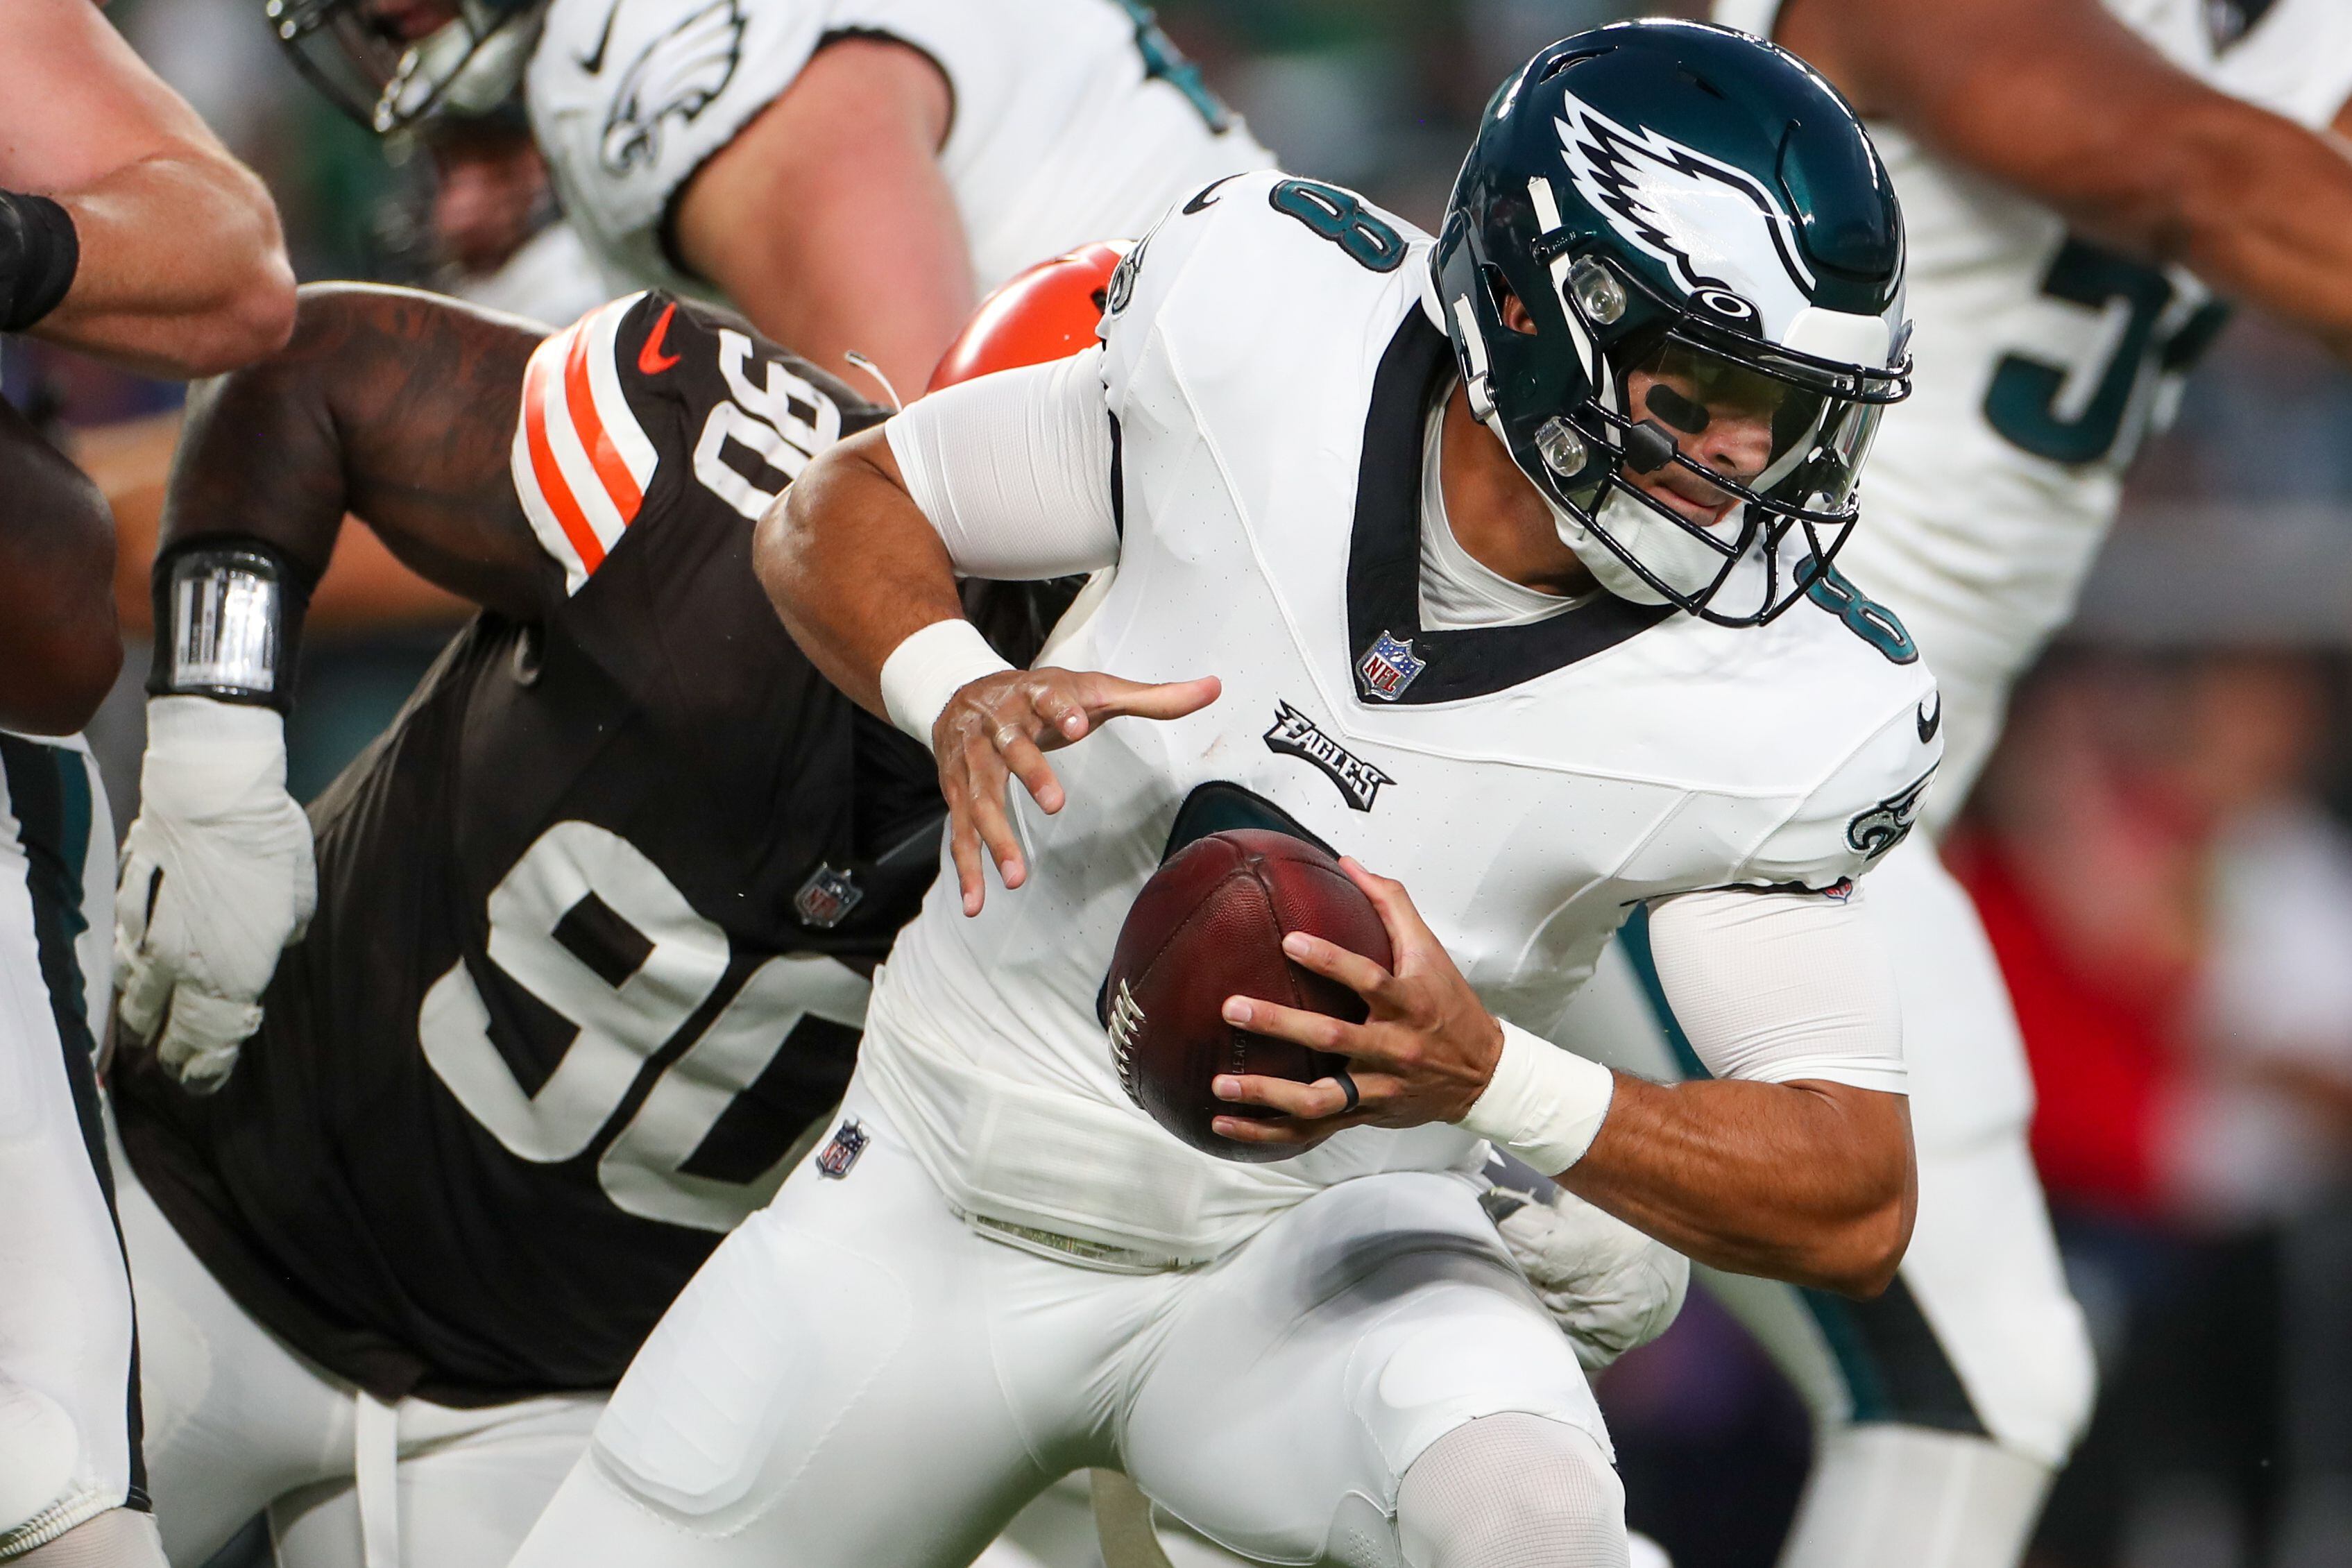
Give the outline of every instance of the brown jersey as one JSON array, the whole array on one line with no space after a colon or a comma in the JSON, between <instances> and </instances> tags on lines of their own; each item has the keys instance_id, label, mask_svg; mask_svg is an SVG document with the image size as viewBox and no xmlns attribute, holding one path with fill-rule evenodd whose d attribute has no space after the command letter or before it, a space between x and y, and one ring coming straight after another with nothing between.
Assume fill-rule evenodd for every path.
<instances>
[{"instance_id":1,"label":"brown jersey","mask_svg":"<svg viewBox=\"0 0 2352 1568\"><path fill-rule=\"evenodd\" d=\"M139 1059L121 1073L121 1121L134 1165L180 1231L247 1310L320 1363L377 1392L468 1404L614 1383L646 1332L726 1230L768 1198L849 1077L870 973L936 873L941 809L928 752L857 709L814 669L783 630L751 571L753 521L814 452L884 415L725 314L650 294L604 306L537 351L524 387L512 471L527 515L563 576L533 619L480 614L452 643L388 731L315 804L320 909L264 996L265 1024L218 1094L198 1098Z\"/></svg>"}]
</instances>

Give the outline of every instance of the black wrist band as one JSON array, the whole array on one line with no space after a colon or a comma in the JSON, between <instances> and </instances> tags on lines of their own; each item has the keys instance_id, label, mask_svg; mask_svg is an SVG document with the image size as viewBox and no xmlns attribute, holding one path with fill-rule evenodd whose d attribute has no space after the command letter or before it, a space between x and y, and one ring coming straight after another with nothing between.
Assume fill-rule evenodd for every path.
<instances>
[{"instance_id":1,"label":"black wrist band","mask_svg":"<svg viewBox=\"0 0 2352 1568\"><path fill-rule=\"evenodd\" d=\"M46 197L0 191L0 331L21 332L40 321L63 300L75 277L79 258L79 238L70 216L59 204Z\"/></svg>"},{"instance_id":2,"label":"black wrist band","mask_svg":"<svg viewBox=\"0 0 2352 1568\"><path fill-rule=\"evenodd\" d=\"M264 705L289 712L301 626L317 574L263 540L243 535L207 535L176 543L159 554L151 577L155 628L153 659L146 689L151 695L198 695L224 701Z\"/></svg>"}]
</instances>

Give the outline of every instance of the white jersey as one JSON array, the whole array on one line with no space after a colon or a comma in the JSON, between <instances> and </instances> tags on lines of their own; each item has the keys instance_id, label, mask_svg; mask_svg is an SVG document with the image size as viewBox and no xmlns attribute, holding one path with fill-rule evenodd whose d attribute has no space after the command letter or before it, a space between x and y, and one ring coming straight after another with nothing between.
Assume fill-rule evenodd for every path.
<instances>
[{"instance_id":1,"label":"white jersey","mask_svg":"<svg viewBox=\"0 0 2352 1568\"><path fill-rule=\"evenodd\" d=\"M1995 736L2009 684L2072 612L2084 577L2118 505L2122 474L2147 432L2170 419L2182 374L2220 328L2221 310L2186 270L2159 268L2070 236L2057 213L1928 152L1901 128L1879 121L1869 126L1901 200L1908 243L1907 286L1916 370L1913 397L1888 411L1861 484L1862 519L1839 560L1852 577L1898 612L1935 668L1950 706L1950 754L1930 818L1956 811ZM2230 19L2249 8L2200 0L2105 0L2110 12L2177 67L2227 92L2312 126L2327 123L2352 92L2352 6L2342 0L2276 0L2240 35L2229 37ZM1780 0L1715 0L1715 19L1769 37Z\"/></svg>"},{"instance_id":2,"label":"white jersey","mask_svg":"<svg viewBox=\"0 0 2352 1568\"><path fill-rule=\"evenodd\" d=\"M615 293L649 286L709 295L709 286L677 270L665 246L669 209L692 174L788 88L821 45L843 35L892 38L919 49L938 66L952 91L951 125L940 159L961 214L978 287L985 292L1026 266L1093 240L1139 235L1172 203L1220 176L1274 162L1237 118L1211 97L1137 0L554 0L526 78L534 132L568 212ZM743 221L792 223L793 213L754 213Z\"/></svg>"},{"instance_id":3,"label":"white jersey","mask_svg":"<svg viewBox=\"0 0 2352 1568\"><path fill-rule=\"evenodd\" d=\"M1763 628L1728 628L1611 597L1534 624L1432 631L1422 619L1418 563L1423 418L1456 373L1424 293L1428 238L1336 188L1256 173L1224 183L1167 218L1113 279L1102 366L1123 480L1117 570L1099 605L1059 631L1050 662L1149 681L1219 675L1223 694L1206 710L1171 723L1120 720L1053 758L1069 801L1052 816L1013 791L1031 879L965 919L950 871L901 938L875 991L858 1071L954 1203L982 1217L1169 1258L1210 1257L1322 1186L1382 1170L1474 1170L1485 1145L1454 1126L1346 1131L1301 1157L1266 1166L1228 1163L1192 1150L1155 1126L1123 1093L1096 1006L1117 933L1189 796L1213 783L1238 785L1403 886L1473 985L1498 1016L1540 1029L1558 1014L1619 924L1640 900L1727 886L1842 889L1906 830L1938 758L1933 680L1909 647L1808 600Z\"/></svg>"}]
</instances>

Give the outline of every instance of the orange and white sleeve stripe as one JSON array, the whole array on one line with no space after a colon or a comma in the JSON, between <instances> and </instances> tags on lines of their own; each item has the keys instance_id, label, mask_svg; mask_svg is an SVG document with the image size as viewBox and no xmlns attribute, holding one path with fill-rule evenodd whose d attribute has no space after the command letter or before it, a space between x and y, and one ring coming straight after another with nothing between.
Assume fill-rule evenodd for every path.
<instances>
[{"instance_id":1,"label":"orange and white sleeve stripe","mask_svg":"<svg viewBox=\"0 0 2352 1568\"><path fill-rule=\"evenodd\" d=\"M658 462L656 449L628 406L618 377L615 341L621 321L643 293L611 301L542 342L529 362L510 463L514 484L530 524L542 545L565 569L567 594L575 593L587 582L636 517Z\"/></svg>"}]
</instances>

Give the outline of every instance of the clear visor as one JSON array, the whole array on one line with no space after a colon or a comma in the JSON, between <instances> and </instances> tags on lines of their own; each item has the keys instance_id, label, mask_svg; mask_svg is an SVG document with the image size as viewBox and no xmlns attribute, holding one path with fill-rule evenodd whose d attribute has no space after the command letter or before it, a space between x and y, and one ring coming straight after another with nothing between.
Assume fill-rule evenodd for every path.
<instances>
[{"instance_id":1,"label":"clear visor","mask_svg":"<svg viewBox=\"0 0 2352 1568\"><path fill-rule=\"evenodd\" d=\"M1837 372L1845 384L1833 389L1811 366L1797 374L1795 363L1754 356L1737 358L1670 333L1636 359L1623 372L1620 385L1627 460L1623 480L1702 527L1725 516L1736 502L1762 499L1791 511L1828 516L1846 510L1885 405L1856 398L1857 373Z\"/></svg>"},{"instance_id":2,"label":"clear visor","mask_svg":"<svg viewBox=\"0 0 2352 1568\"><path fill-rule=\"evenodd\" d=\"M514 88L521 61L504 58L511 50L489 47L503 39L527 44L529 30L507 26L458 0L270 0L268 14L299 68L331 101L380 134L412 124L448 98L459 110L483 113Z\"/></svg>"}]
</instances>

